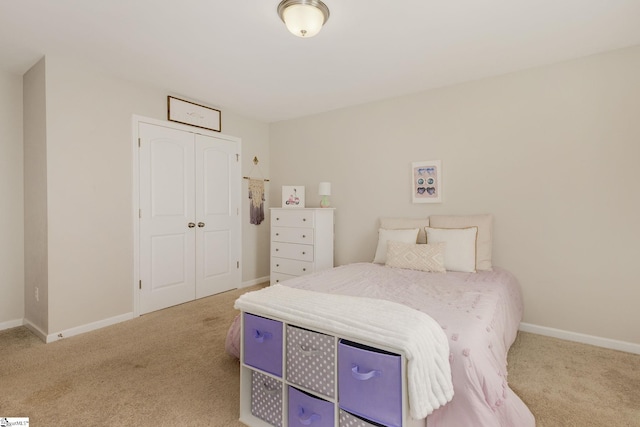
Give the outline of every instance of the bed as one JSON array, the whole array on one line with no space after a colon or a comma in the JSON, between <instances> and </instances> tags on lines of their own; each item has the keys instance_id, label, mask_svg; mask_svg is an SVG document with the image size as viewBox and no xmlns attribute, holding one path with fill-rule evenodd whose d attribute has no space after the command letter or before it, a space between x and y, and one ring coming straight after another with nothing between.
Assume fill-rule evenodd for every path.
<instances>
[{"instance_id":1,"label":"bed","mask_svg":"<svg viewBox=\"0 0 640 427\"><path fill-rule=\"evenodd\" d=\"M523 313L522 293L518 281L509 271L491 265L490 251L485 263L480 262L487 235L482 236L485 242L478 236L479 226L461 227L455 230L468 230L469 240L473 240L473 265L460 254L469 243L461 244L466 238L460 233L450 239L445 235L446 245L436 245L439 231L432 227L414 229L416 234L410 233L403 245L399 245L404 255L398 266L393 266L397 259L392 253L397 247L407 223L402 221L397 223L382 220L382 225L398 227L396 233L380 227L377 253L373 263L354 263L286 281L283 286L337 295L362 296L400 303L426 314L439 324L447 338L449 349L449 358L454 394L450 402L432 412L427 418L429 427L450 426L496 427L500 426L535 427L534 417L522 400L510 389L507 380L507 352L515 339ZM237 318L229 329L226 346L229 353L239 357L239 322ZM419 268L406 268L416 266L416 254L408 256L406 252L419 249L418 260L424 261L427 246L437 247L433 259L435 267ZM450 250L458 245L455 254L445 251L445 247ZM426 231L423 236L417 233Z\"/></svg>"}]
</instances>

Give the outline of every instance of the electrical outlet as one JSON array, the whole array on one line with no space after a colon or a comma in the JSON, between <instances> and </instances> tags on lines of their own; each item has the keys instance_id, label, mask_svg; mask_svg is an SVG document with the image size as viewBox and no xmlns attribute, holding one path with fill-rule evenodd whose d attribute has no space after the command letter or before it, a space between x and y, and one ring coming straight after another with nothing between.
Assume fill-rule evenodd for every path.
<instances>
[{"instance_id":1,"label":"electrical outlet","mask_svg":"<svg viewBox=\"0 0 640 427\"><path fill-rule=\"evenodd\" d=\"M40 302L39 301L39 288L37 287L35 287L35 297L36 301Z\"/></svg>"}]
</instances>

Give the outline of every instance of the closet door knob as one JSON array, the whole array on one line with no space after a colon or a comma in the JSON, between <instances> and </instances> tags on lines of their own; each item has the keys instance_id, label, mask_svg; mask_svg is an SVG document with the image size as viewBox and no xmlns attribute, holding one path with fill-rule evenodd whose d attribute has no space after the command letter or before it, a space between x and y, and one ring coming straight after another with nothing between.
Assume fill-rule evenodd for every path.
<instances>
[{"instance_id":1,"label":"closet door knob","mask_svg":"<svg viewBox=\"0 0 640 427\"><path fill-rule=\"evenodd\" d=\"M198 224L198 228L199 227L201 228L205 226L205 223L201 222L199 222Z\"/></svg>"},{"instance_id":2,"label":"closet door knob","mask_svg":"<svg viewBox=\"0 0 640 427\"><path fill-rule=\"evenodd\" d=\"M192 222L189 222L188 225L189 228L194 228L196 224Z\"/></svg>"}]
</instances>

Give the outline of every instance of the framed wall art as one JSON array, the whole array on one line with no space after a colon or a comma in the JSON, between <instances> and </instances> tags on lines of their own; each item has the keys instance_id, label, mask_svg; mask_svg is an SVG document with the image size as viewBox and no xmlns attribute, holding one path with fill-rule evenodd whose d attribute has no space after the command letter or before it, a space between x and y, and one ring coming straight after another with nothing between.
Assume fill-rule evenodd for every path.
<instances>
[{"instance_id":1,"label":"framed wall art","mask_svg":"<svg viewBox=\"0 0 640 427\"><path fill-rule=\"evenodd\" d=\"M413 203L442 203L442 181L441 160L435 160L433 161L413 162L411 171L412 181L412 199Z\"/></svg>"},{"instance_id":2,"label":"framed wall art","mask_svg":"<svg viewBox=\"0 0 640 427\"><path fill-rule=\"evenodd\" d=\"M305 186L282 186L282 207L292 207L305 208Z\"/></svg>"},{"instance_id":3,"label":"framed wall art","mask_svg":"<svg viewBox=\"0 0 640 427\"><path fill-rule=\"evenodd\" d=\"M167 96L168 120L201 128L221 132L221 114L220 110L208 107L173 97Z\"/></svg>"}]
</instances>

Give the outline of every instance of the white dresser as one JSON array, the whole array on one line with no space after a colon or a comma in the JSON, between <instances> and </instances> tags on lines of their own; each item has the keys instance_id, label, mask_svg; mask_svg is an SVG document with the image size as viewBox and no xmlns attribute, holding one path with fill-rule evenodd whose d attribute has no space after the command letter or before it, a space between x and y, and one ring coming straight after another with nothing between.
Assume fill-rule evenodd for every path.
<instances>
[{"instance_id":1,"label":"white dresser","mask_svg":"<svg viewBox=\"0 0 640 427\"><path fill-rule=\"evenodd\" d=\"M291 278L333 267L334 245L334 208L271 208L271 262L270 283L275 284Z\"/></svg>"}]
</instances>

